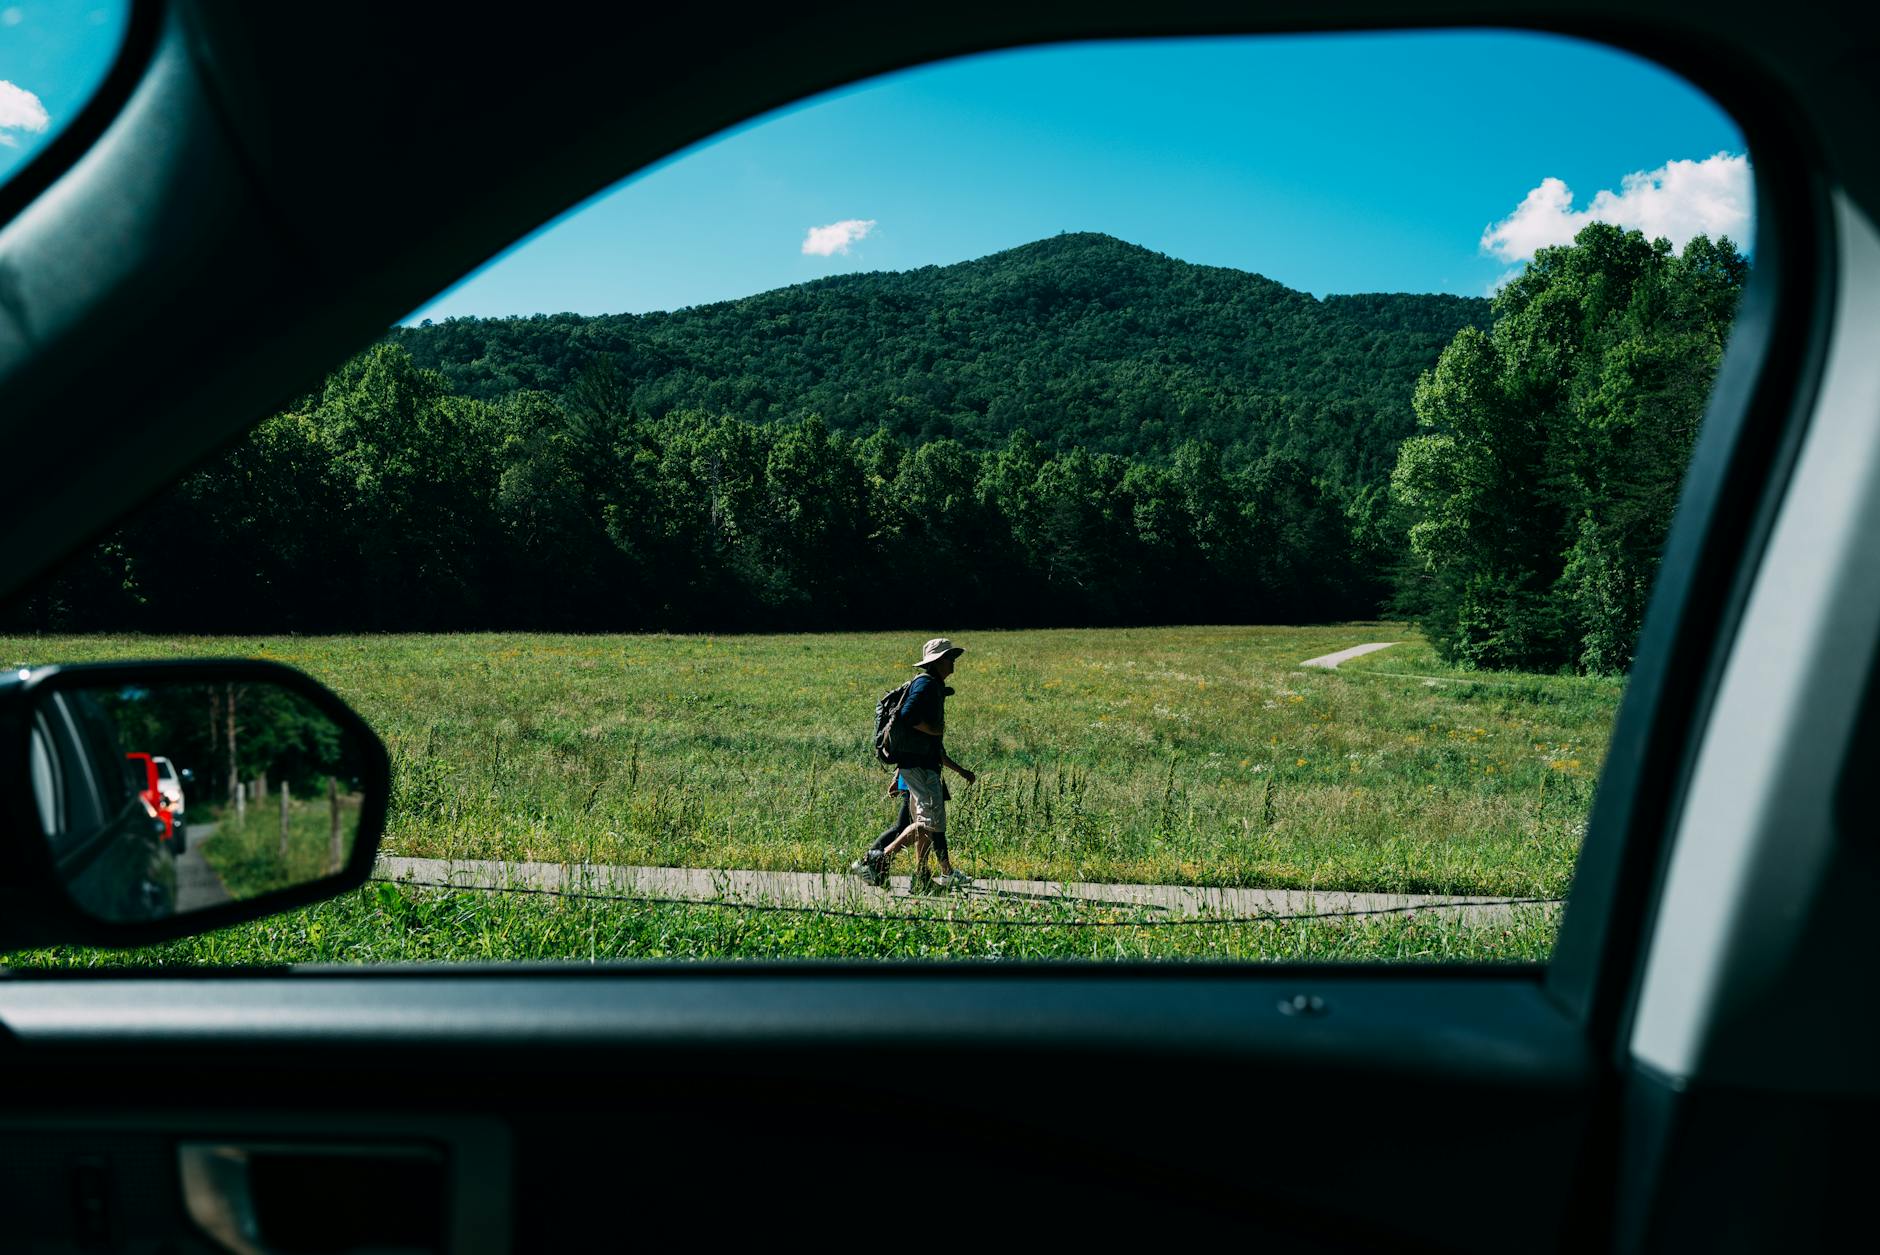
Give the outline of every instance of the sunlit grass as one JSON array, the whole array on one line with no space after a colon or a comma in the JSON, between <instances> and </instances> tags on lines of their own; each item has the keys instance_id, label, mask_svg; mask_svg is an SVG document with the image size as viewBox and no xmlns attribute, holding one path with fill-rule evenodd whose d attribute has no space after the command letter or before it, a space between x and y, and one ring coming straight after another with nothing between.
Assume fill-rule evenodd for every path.
<instances>
[{"instance_id":1,"label":"sunlit grass","mask_svg":"<svg viewBox=\"0 0 1880 1255\"><path fill-rule=\"evenodd\" d=\"M866 918L808 913L752 911L713 905L652 905L422 890L380 883L306 910L168 944L129 951L58 949L4 955L7 964L21 968L327 963L545 960L619 961L682 959L1000 959L1475 962L1544 960L1551 949L1559 917L1539 907L1516 908L1509 918L1487 922L1436 912L1345 920L1303 920L1175 927L1153 925L1077 926L1071 911L1060 925L950 921L944 918ZM1036 921L1035 914L1015 913L1010 919Z\"/></svg>"},{"instance_id":2,"label":"sunlit grass","mask_svg":"<svg viewBox=\"0 0 1880 1255\"><path fill-rule=\"evenodd\" d=\"M949 751L983 774L977 787L956 786L950 831L956 861L980 876L1555 896L1567 886L1621 686L1609 680L1453 673L1401 624L1297 628L1201 628L954 633L967 648L949 707ZM726 637L497 635L416 635L319 638L0 638L0 664L140 657L257 655L298 665L330 685L371 720L391 748L397 784L385 851L402 855L826 871L842 868L892 815L867 747L875 699L903 677L924 633ZM1302 659L1375 639L1406 642L1329 671L1298 669Z\"/></svg>"},{"instance_id":3,"label":"sunlit grass","mask_svg":"<svg viewBox=\"0 0 1880 1255\"><path fill-rule=\"evenodd\" d=\"M331 838L332 815L327 798L289 800L284 832L279 792L238 811L232 806L198 808L198 823L215 825L206 838L200 838L203 856L232 896L241 899L311 881L338 872L351 851L353 835L358 824L359 798L351 796L340 799L341 836L338 861L334 859Z\"/></svg>"}]
</instances>

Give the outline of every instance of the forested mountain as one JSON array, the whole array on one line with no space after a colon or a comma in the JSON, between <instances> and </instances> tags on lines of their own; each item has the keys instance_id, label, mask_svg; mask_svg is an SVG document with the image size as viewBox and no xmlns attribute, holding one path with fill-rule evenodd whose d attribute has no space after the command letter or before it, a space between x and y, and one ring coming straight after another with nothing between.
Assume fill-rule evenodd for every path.
<instances>
[{"instance_id":1,"label":"forested mountain","mask_svg":"<svg viewBox=\"0 0 1880 1255\"><path fill-rule=\"evenodd\" d=\"M419 367L439 371L450 391L490 402L521 389L566 394L600 356L611 357L621 385L620 409L646 418L689 409L759 423L818 415L837 432L866 433L881 428L914 445L949 436L973 448L992 448L1020 429L1054 452L1073 449L1162 460L1190 438L1215 443L1235 462L1278 449L1341 488L1383 480L1399 443L1414 430L1410 390L1460 328L1488 324L1487 300L1439 295L1310 296L1246 271L1190 264L1098 233L1065 234L958 265L842 275L728 302L648 315L542 315L501 319L455 319L391 333Z\"/></svg>"}]
</instances>

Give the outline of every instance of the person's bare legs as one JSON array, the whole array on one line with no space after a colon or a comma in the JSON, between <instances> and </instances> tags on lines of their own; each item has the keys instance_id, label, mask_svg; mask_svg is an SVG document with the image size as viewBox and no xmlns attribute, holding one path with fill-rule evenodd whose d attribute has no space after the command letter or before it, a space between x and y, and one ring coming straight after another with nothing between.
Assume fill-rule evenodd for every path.
<instances>
[{"instance_id":1,"label":"person's bare legs","mask_svg":"<svg viewBox=\"0 0 1880 1255\"><path fill-rule=\"evenodd\" d=\"M916 877L931 875L927 866L930 850L933 846L932 835L924 825L917 822L911 824L882 851L881 862L885 874L889 860L900 850L910 843L915 844L917 863ZM944 856L939 860L943 875L952 873L950 863Z\"/></svg>"},{"instance_id":2,"label":"person's bare legs","mask_svg":"<svg viewBox=\"0 0 1880 1255\"><path fill-rule=\"evenodd\" d=\"M909 844L916 843L922 859L929 839L924 825L916 822L910 824L881 852L884 863Z\"/></svg>"},{"instance_id":3,"label":"person's bare legs","mask_svg":"<svg viewBox=\"0 0 1880 1255\"><path fill-rule=\"evenodd\" d=\"M932 833L932 848L942 876L949 877L953 874L953 869L950 861L946 837L944 831Z\"/></svg>"},{"instance_id":4,"label":"person's bare legs","mask_svg":"<svg viewBox=\"0 0 1880 1255\"><path fill-rule=\"evenodd\" d=\"M907 785L913 822L882 850L881 867L885 873L887 860L910 843L916 844L917 853L917 878L929 877L928 861L930 850L940 853L945 865L944 806L946 789L938 768L902 768L902 781Z\"/></svg>"}]
</instances>

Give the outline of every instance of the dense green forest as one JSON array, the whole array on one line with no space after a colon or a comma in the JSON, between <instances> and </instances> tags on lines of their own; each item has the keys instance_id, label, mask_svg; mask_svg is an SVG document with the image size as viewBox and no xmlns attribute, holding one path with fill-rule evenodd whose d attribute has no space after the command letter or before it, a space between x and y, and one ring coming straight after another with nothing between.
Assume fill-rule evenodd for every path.
<instances>
[{"instance_id":1,"label":"dense green forest","mask_svg":"<svg viewBox=\"0 0 1880 1255\"><path fill-rule=\"evenodd\" d=\"M1391 489L1409 551L1399 603L1415 611L1434 644L1450 660L1479 667L1608 672L1627 670L1687 466L1749 267L1728 239L1695 238L1677 255L1666 243L1595 222L1581 231L1572 247L1547 249L1497 297L1492 329L1461 331L1413 397L1421 431L1399 451Z\"/></svg>"},{"instance_id":2,"label":"dense green forest","mask_svg":"<svg viewBox=\"0 0 1880 1255\"><path fill-rule=\"evenodd\" d=\"M1314 298L1245 272L1191 265L1099 235L1065 235L957 266L843 276L717 305L643 316L464 319L396 330L4 611L12 628L278 631L510 628L778 630L950 623L960 627L1195 622L1292 622L1369 615L1388 602L1421 618L1447 656L1484 665L1623 667L1641 596L1744 272L1728 241L1670 251L1604 227L1542 257L1495 301L1411 294ZM1493 524L1508 509L1526 512L1518 544Z\"/></svg>"}]
</instances>

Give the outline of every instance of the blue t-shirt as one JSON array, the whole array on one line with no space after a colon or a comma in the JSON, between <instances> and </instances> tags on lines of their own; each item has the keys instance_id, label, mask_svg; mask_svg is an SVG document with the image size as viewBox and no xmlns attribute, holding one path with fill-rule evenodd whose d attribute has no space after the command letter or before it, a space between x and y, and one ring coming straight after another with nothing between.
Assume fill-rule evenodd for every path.
<instances>
[{"instance_id":1,"label":"blue t-shirt","mask_svg":"<svg viewBox=\"0 0 1880 1255\"><path fill-rule=\"evenodd\" d=\"M915 725L922 723L944 729L944 697L949 690L932 675L922 671L913 678L896 719L897 740L899 744L898 761L900 766L938 769L941 765L942 738L919 732Z\"/></svg>"}]
</instances>

